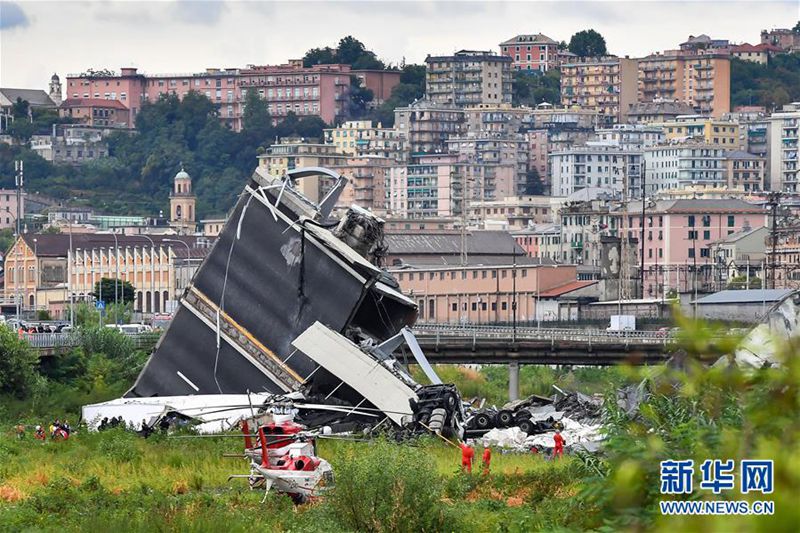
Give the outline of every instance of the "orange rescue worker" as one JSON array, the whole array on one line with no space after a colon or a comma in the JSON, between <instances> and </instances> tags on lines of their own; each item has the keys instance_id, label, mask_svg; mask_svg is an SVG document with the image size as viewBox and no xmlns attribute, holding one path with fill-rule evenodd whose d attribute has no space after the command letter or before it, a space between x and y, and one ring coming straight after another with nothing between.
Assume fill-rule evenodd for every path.
<instances>
[{"instance_id":1,"label":"orange rescue worker","mask_svg":"<svg viewBox=\"0 0 800 533\"><path fill-rule=\"evenodd\" d=\"M46 437L44 429L41 426L37 425L35 429L35 433L34 437L38 440L45 441Z\"/></svg>"},{"instance_id":2,"label":"orange rescue worker","mask_svg":"<svg viewBox=\"0 0 800 533\"><path fill-rule=\"evenodd\" d=\"M462 451L462 463L461 465L462 471L466 469L467 472L472 473L472 463L474 456L474 449L466 443L461 443L460 447Z\"/></svg>"},{"instance_id":3,"label":"orange rescue worker","mask_svg":"<svg viewBox=\"0 0 800 533\"><path fill-rule=\"evenodd\" d=\"M557 429L554 436L554 445L553 456L554 458L563 456L563 448L566 443L565 439L563 437L558 429Z\"/></svg>"},{"instance_id":4,"label":"orange rescue worker","mask_svg":"<svg viewBox=\"0 0 800 533\"><path fill-rule=\"evenodd\" d=\"M491 456L491 450L489 447L485 447L483 453L482 457L483 469L484 474L488 474L490 470Z\"/></svg>"}]
</instances>

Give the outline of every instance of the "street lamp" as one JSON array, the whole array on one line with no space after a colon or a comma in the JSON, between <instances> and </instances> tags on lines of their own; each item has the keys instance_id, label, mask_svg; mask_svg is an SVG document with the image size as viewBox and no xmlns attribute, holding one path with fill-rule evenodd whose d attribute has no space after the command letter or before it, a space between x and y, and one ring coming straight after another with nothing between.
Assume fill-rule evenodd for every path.
<instances>
[{"instance_id":1,"label":"street lamp","mask_svg":"<svg viewBox=\"0 0 800 533\"><path fill-rule=\"evenodd\" d=\"M188 279L188 273L191 267L190 262L191 264L191 250L189 246L185 241L177 239L173 239L165 238L162 242L179 243L186 247L187 255L185 266L186 270L186 278ZM188 286L188 280L187 284Z\"/></svg>"},{"instance_id":2,"label":"street lamp","mask_svg":"<svg viewBox=\"0 0 800 533\"><path fill-rule=\"evenodd\" d=\"M115 293L114 295L115 309L114 316L115 324L118 325L119 324L118 315L118 306L119 298L118 300L119 293L118 289L119 273L119 258L118 239L116 233L112 233L115 243L115 276L114 289Z\"/></svg>"},{"instance_id":3,"label":"street lamp","mask_svg":"<svg viewBox=\"0 0 800 533\"><path fill-rule=\"evenodd\" d=\"M146 239L150 242L151 246L151 255L150 259L151 267L151 296L150 301L151 309L154 309L155 287L155 269L154 265L155 245L153 239L146 235L142 234L138 236ZM142 312L144 311L142 308Z\"/></svg>"}]
</instances>

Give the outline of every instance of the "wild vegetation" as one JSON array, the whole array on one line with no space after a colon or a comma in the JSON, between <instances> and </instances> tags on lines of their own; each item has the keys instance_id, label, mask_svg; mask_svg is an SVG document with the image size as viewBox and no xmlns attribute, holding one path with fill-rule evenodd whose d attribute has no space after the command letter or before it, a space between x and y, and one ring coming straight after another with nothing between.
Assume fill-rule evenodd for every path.
<instances>
[{"instance_id":1,"label":"wild vegetation","mask_svg":"<svg viewBox=\"0 0 800 533\"><path fill-rule=\"evenodd\" d=\"M21 421L32 424L67 416L72 422L80 404L117 396L133 378L144 360L115 331L92 329L80 349L38 368L25 355L19 356L33 387L3 389L0 438L0 525L7 530L242 531L255 527L275 531L633 531L793 531L800 522L800 510L796 503L800 488L800 358L800 341L785 346L783 367L746 371L731 367L710 368L701 361L709 355L730 351L731 340L720 345L718 331L687 321L678 340L685 355L683 367L618 368L605 370L528 367L522 368L523 393L550 393L553 385L604 394L605 442L599 454L575 453L555 462L542 455L494 452L490 476L459 472L460 451L436 439L399 443L381 439L366 442L320 441L318 453L333 463L337 486L317 503L296 507L284 496L251 492L227 475L246 471L245 461L220 456L241 449L239 438L189 439L157 434L146 440L120 429L91 434L80 430L67 441L34 442L30 434L18 441L11 426ZM680 498L659 493L659 462L668 459L694 459L696 466L706 459L774 459L775 485L773 494L740 494L737 488L717 496L704 489ZM773 516L667 517L659 514L658 501L672 498L700 500L773 500L776 512ZM442 366L437 369L444 380L457 382L464 396L480 395L495 403L503 402L507 384L504 368L469 369ZM616 388L624 383L640 383L650 394L635 413L626 413L616 405ZM7 334L1 344L23 353L25 346ZM37 393L37 380L46 393Z\"/></svg>"}]
</instances>

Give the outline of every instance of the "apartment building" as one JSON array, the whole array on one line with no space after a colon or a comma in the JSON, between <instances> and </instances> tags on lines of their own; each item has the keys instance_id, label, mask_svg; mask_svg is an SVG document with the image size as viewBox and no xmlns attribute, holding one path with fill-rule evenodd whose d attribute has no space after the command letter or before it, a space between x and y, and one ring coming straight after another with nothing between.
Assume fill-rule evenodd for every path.
<instances>
[{"instance_id":1,"label":"apartment building","mask_svg":"<svg viewBox=\"0 0 800 533\"><path fill-rule=\"evenodd\" d=\"M258 95L267 101L269 111L275 122L280 122L290 111L299 116L319 116L327 123L332 123L336 117L342 114L349 90L351 70L349 65L315 65L311 67L303 67L302 60L294 60L282 65L252 66L240 71L238 83L242 93L239 103L239 117L243 109L242 105L248 91L257 91Z\"/></svg>"},{"instance_id":2,"label":"apartment building","mask_svg":"<svg viewBox=\"0 0 800 533\"><path fill-rule=\"evenodd\" d=\"M699 113L719 118L730 111L730 58L727 52L674 50L655 54L639 59L638 68L638 101L647 102L659 99L671 99L683 102L691 106Z\"/></svg>"},{"instance_id":3,"label":"apartment building","mask_svg":"<svg viewBox=\"0 0 800 533\"><path fill-rule=\"evenodd\" d=\"M573 61L565 62L561 67L561 100L563 105L593 109L614 122L626 122L628 107L636 101L637 60L612 56L577 58Z\"/></svg>"},{"instance_id":4,"label":"apartment building","mask_svg":"<svg viewBox=\"0 0 800 533\"><path fill-rule=\"evenodd\" d=\"M725 172L727 179L727 188L733 190L742 190L746 192L760 192L765 190L766 174L766 159L744 151L736 150L727 152L724 158Z\"/></svg>"},{"instance_id":5,"label":"apartment building","mask_svg":"<svg viewBox=\"0 0 800 533\"><path fill-rule=\"evenodd\" d=\"M775 191L800 192L798 185L800 178L798 161L800 154L798 146L800 118L800 102L795 102L784 106L780 112L773 113L769 118L769 130L768 134L769 150L769 177L770 189Z\"/></svg>"},{"instance_id":6,"label":"apartment building","mask_svg":"<svg viewBox=\"0 0 800 533\"><path fill-rule=\"evenodd\" d=\"M558 42L545 35L539 34L520 34L499 44L501 55L512 58L512 65L515 70L545 72L559 66Z\"/></svg>"},{"instance_id":7,"label":"apartment building","mask_svg":"<svg viewBox=\"0 0 800 533\"><path fill-rule=\"evenodd\" d=\"M628 118L629 123L646 125L657 124L676 120L679 116L688 115L693 115L694 111L693 107L683 102L662 98L658 98L651 102L636 102L629 107Z\"/></svg>"},{"instance_id":8,"label":"apartment building","mask_svg":"<svg viewBox=\"0 0 800 533\"><path fill-rule=\"evenodd\" d=\"M9 229L16 228L17 214L17 197L15 189L0 189L0 229ZM23 191L20 195L20 217L24 219L25 213L25 198L26 194Z\"/></svg>"},{"instance_id":9,"label":"apartment building","mask_svg":"<svg viewBox=\"0 0 800 533\"><path fill-rule=\"evenodd\" d=\"M31 140L31 149L47 161L62 164L79 165L108 156L108 143L105 138L112 130L108 128L102 128L78 125L54 126L51 136L37 136Z\"/></svg>"},{"instance_id":10,"label":"apartment building","mask_svg":"<svg viewBox=\"0 0 800 533\"><path fill-rule=\"evenodd\" d=\"M515 134L511 135L476 133L469 132L467 135L450 137L446 142L448 152L458 154L458 161L462 167L459 174L465 174L469 184L470 199L497 199L525 192L528 157L528 145L523 135Z\"/></svg>"},{"instance_id":11,"label":"apartment building","mask_svg":"<svg viewBox=\"0 0 800 533\"><path fill-rule=\"evenodd\" d=\"M555 219L563 198L544 196L510 196L502 199L471 202L468 206L470 221L488 229L492 227L513 230L517 230L539 224L552 223Z\"/></svg>"},{"instance_id":12,"label":"apartment building","mask_svg":"<svg viewBox=\"0 0 800 533\"><path fill-rule=\"evenodd\" d=\"M746 147L747 142L738 121L718 119L697 115L678 116L675 120L661 123L654 125L662 128L668 141L677 140L681 141L688 140L718 145L732 149L742 149Z\"/></svg>"},{"instance_id":13,"label":"apartment building","mask_svg":"<svg viewBox=\"0 0 800 533\"><path fill-rule=\"evenodd\" d=\"M347 178L349 183L342 191L336 206L345 208L355 204L365 209L383 212L386 208L387 192L386 183L389 178L389 168L398 165L394 159L380 156L364 156L360 157L348 157L342 167L335 166L331 168Z\"/></svg>"},{"instance_id":14,"label":"apartment building","mask_svg":"<svg viewBox=\"0 0 800 533\"><path fill-rule=\"evenodd\" d=\"M783 53L783 50L779 47L769 44L750 45L748 42L743 44L731 47L730 50L731 56L746 61L754 62L763 65L768 64L770 58L776 54Z\"/></svg>"},{"instance_id":15,"label":"apartment building","mask_svg":"<svg viewBox=\"0 0 800 533\"><path fill-rule=\"evenodd\" d=\"M267 170L270 175L282 176L288 170L304 167L346 167L347 155L339 152L335 145L297 142L281 142L270 147L265 154L258 156L258 166ZM312 176L298 180L298 189L313 202L319 202L328 190L331 184L321 176Z\"/></svg>"},{"instance_id":16,"label":"apartment building","mask_svg":"<svg viewBox=\"0 0 800 533\"><path fill-rule=\"evenodd\" d=\"M656 145L661 143L665 140L663 129L657 126L650 126L626 124L618 124L608 128L599 128L595 130L592 140L599 143L615 146L625 150L641 150L643 147Z\"/></svg>"},{"instance_id":17,"label":"apartment building","mask_svg":"<svg viewBox=\"0 0 800 533\"><path fill-rule=\"evenodd\" d=\"M426 95L434 102L455 105L459 107L475 106L481 104L492 104L511 103L512 95L512 58L505 56L498 56L489 51L462 50L451 56L428 56L425 61L427 66L426 77Z\"/></svg>"},{"instance_id":18,"label":"apartment building","mask_svg":"<svg viewBox=\"0 0 800 533\"><path fill-rule=\"evenodd\" d=\"M644 149L644 160L646 171L646 194L651 195L663 190L678 189L689 186L698 185L711 189L727 187L728 183L725 160L728 150L719 145L703 143L687 142L688 143L653 146Z\"/></svg>"},{"instance_id":19,"label":"apartment building","mask_svg":"<svg viewBox=\"0 0 800 533\"><path fill-rule=\"evenodd\" d=\"M583 146L578 146L565 150L551 153L549 157L549 165L552 183L552 194L560 196L568 196L578 191L593 187L619 192L623 191L623 174L627 173L628 193L630 198L641 197L641 173L642 151L622 149L611 145L590 143Z\"/></svg>"},{"instance_id":20,"label":"apartment building","mask_svg":"<svg viewBox=\"0 0 800 533\"><path fill-rule=\"evenodd\" d=\"M411 164L389 167L387 207L389 213L392 217L407 219L430 219L438 217L450 217L461 214L462 188L463 178L457 175L458 155L441 153L422 155L414 158Z\"/></svg>"},{"instance_id":21,"label":"apartment building","mask_svg":"<svg viewBox=\"0 0 800 533\"><path fill-rule=\"evenodd\" d=\"M791 29L785 28L776 28L771 30L762 30L760 36L761 44L767 44L775 46L787 52L800 51L800 33Z\"/></svg>"},{"instance_id":22,"label":"apartment building","mask_svg":"<svg viewBox=\"0 0 800 533\"><path fill-rule=\"evenodd\" d=\"M514 107L510 104L483 104L473 107L464 108L467 131L494 134L502 134L509 135L519 133L531 120L531 109L526 107Z\"/></svg>"},{"instance_id":23,"label":"apartment building","mask_svg":"<svg viewBox=\"0 0 800 533\"><path fill-rule=\"evenodd\" d=\"M130 116L128 108L120 102L115 100L107 100L96 98L66 98L58 109L59 116L72 119L77 123L91 127L108 128L130 128L128 120Z\"/></svg>"},{"instance_id":24,"label":"apartment building","mask_svg":"<svg viewBox=\"0 0 800 533\"><path fill-rule=\"evenodd\" d=\"M371 121L348 121L335 128L324 129L325 143L335 145L338 152L357 157L378 156L401 161L405 156L402 141L397 130L393 128L383 128L381 124L374 125Z\"/></svg>"},{"instance_id":25,"label":"apartment building","mask_svg":"<svg viewBox=\"0 0 800 533\"><path fill-rule=\"evenodd\" d=\"M444 104L435 102L428 99L422 99L405 107L396 108L394 112L395 116L394 126L405 150L411 155L441 152L446 150L446 141L449 137L462 134L466 128L464 110L451 104Z\"/></svg>"},{"instance_id":26,"label":"apartment building","mask_svg":"<svg viewBox=\"0 0 800 533\"><path fill-rule=\"evenodd\" d=\"M558 263L561 259L561 246L560 242L561 234L561 229L560 224L548 223L542 224L535 224L514 232L513 235L518 244L523 248L528 256L537 259L548 259Z\"/></svg>"}]
</instances>

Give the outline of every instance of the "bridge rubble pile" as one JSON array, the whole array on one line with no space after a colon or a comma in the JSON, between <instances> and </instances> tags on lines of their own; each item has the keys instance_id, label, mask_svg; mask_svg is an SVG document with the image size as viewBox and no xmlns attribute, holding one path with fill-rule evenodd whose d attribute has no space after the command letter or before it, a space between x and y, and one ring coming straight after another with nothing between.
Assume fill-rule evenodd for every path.
<instances>
[{"instance_id":1,"label":"bridge rubble pile","mask_svg":"<svg viewBox=\"0 0 800 533\"><path fill-rule=\"evenodd\" d=\"M400 292L399 284L380 264L385 253L383 220L354 205L339 220L331 219L332 210L347 180L336 172L320 167L294 169L275 177L258 167L239 197L222 232L185 291L177 311L135 383L122 399L90 406L91 417L125 417L134 404L146 404L150 410L181 404L175 397L190 396L204 399L191 402L194 410L202 410L202 405L217 406L219 423L230 424L235 418L225 413L244 408L268 409L272 403L285 404L310 426L335 426L343 431L376 426L463 434L463 405L456 389L444 387L422 352L409 327L417 320L417 304ZM402 348L419 365L432 385L419 385L393 355ZM317 204L300 190L329 191ZM222 406L219 400L229 395L248 395L234 400ZM252 406L250 394L270 395L268 402L259 396Z\"/></svg>"}]
</instances>

